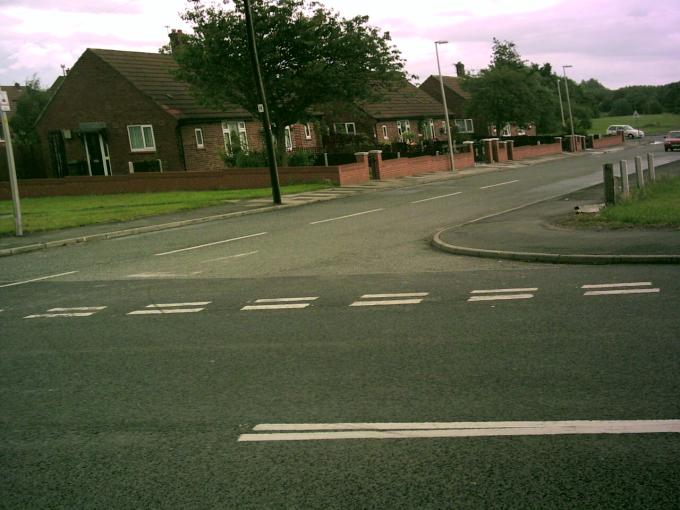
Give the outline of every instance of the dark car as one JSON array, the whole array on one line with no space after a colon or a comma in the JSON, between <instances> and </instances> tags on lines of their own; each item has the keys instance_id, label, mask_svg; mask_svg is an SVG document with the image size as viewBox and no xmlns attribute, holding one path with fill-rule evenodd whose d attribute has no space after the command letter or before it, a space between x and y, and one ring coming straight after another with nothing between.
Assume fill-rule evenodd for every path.
<instances>
[{"instance_id":1,"label":"dark car","mask_svg":"<svg viewBox=\"0 0 680 510\"><path fill-rule=\"evenodd\" d=\"M664 147L665 151L680 150L680 131L670 131L664 138Z\"/></svg>"}]
</instances>

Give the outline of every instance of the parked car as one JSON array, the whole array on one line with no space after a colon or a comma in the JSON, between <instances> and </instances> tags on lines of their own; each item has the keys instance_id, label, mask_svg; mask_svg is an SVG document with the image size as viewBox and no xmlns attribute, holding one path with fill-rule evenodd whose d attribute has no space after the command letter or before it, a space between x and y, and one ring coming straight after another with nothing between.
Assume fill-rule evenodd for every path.
<instances>
[{"instance_id":1,"label":"parked car","mask_svg":"<svg viewBox=\"0 0 680 510\"><path fill-rule=\"evenodd\" d=\"M664 136L664 150L667 151L680 150L680 130L675 131L671 131Z\"/></svg>"},{"instance_id":2,"label":"parked car","mask_svg":"<svg viewBox=\"0 0 680 510\"><path fill-rule=\"evenodd\" d=\"M607 129L607 134L615 134L622 131L624 132L624 136L631 139L636 138L644 138L644 132L629 125L610 125Z\"/></svg>"}]
</instances>

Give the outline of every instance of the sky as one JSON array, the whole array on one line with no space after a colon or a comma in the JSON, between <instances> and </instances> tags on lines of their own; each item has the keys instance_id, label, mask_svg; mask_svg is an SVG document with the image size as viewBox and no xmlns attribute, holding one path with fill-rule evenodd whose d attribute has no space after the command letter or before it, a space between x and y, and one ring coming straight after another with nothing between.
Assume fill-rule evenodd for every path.
<instances>
[{"instance_id":1,"label":"sky","mask_svg":"<svg viewBox=\"0 0 680 510\"><path fill-rule=\"evenodd\" d=\"M662 85L680 80L680 0L649 2L633 0L423 0L404 2L393 0L321 0L323 4L347 18L357 15L369 15L370 24L390 33L393 43L402 53L409 74L418 75L420 83L437 71L434 40L448 40L448 44L438 46L443 75L455 75L455 62L462 61L468 71L488 67L493 38L514 42L522 59L540 64L549 63L562 75L564 65L572 65L567 70L568 77L577 81L594 78L610 89L633 85ZM188 4L187 0L0 0L0 84L23 83L34 76L40 79L42 86L49 86L62 72L62 65L69 69L87 47L154 52L167 42L169 28L190 29L179 17Z\"/></svg>"}]
</instances>

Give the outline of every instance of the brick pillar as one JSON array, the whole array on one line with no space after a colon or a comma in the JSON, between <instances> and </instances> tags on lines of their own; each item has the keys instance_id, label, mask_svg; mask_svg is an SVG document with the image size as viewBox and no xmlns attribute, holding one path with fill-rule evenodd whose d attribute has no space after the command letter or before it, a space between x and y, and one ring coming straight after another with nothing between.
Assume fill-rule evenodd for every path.
<instances>
[{"instance_id":1,"label":"brick pillar","mask_svg":"<svg viewBox=\"0 0 680 510\"><path fill-rule=\"evenodd\" d=\"M381 179L382 173L382 150L370 150L369 153L369 158L371 161L372 173L374 173L373 178L377 179Z\"/></svg>"},{"instance_id":2,"label":"brick pillar","mask_svg":"<svg viewBox=\"0 0 680 510\"><path fill-rule=\"evenodd\" d=\"M499 156L499 139L496 138L491 140L492 153L493 161L498 162L500 161Z\"/></svg>"},{"instance_id":3,"label":"brick pillar","mask_svg":"<svg viewBox=\"0 0 680 510\"><path fill-rule=\"evenodd\" d=\"M508 160L514 160L514 140L507 140L506 143L507 152Z\"/></svg>"},{"instance_id":4,"label":"brick pillar","mask_svg":"<svg viewBox=\"0 0 680 510\"><path fill-rule=\"evenodd\" d=\"M367 152L357 152L354 154L357 162L359 163L364 162L368 165L368 159L369 153Z\"/></svg>"},{"instance_id":5,"label":"brick pillar","mask_svg":"<svg viewBox=\"0 0 680 510\"><path fill-rule=\"evenodd\" d=\"M485 163L489 164L493 163L493 139L484 139L483 141L485 145L486 158Z\"/></svg>"}]
</instances>

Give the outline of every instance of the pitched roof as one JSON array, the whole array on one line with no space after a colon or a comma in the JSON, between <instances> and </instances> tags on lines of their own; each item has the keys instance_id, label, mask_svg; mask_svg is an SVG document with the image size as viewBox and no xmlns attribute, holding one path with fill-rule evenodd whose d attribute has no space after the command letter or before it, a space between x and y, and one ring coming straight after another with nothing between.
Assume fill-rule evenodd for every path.
<instances>
[{"instance_id":1,"label":"pitched roof","mask_svg":"<svg viewBox=\"0 0 680 510\"><path fill-rule=\"evenodd\" d=\"M402 119L436 117L444 117L441 104L433 99L426 93L407 81L405 81L394 90L385 90L380 93L381 97L379 101L372 101L362 102L357 105L372 117L378 119Z\"/></svg>"},{"instance_id":2,"label":"pitched roof","mask_svg":"<svg viewBox=\"0 0 680 510\"><path fill-rule=\"evenodd\" d=\"M459 78L452 76L442 76L442 81L443 79L444 86L450 89L465 99L470 99L470 94L466 91L461 88Z\"/></svg>"},{"instance_id":3,"label":"pitched roof","mask_svg":"<svg viewBox=\"0 0 680 510\"><path fill-rule=\"evenodd\" d=\"M238 105L226 104L220 109L206 107L198 101L187 83L175 77L172 73L178 69L178 65L171 55L155 53L148 53L102 49L88 49L117 71L135 87L154 101L171 115L179 119L241 117L251 118L251 114Z\"/></svg>"}]
</instances>

